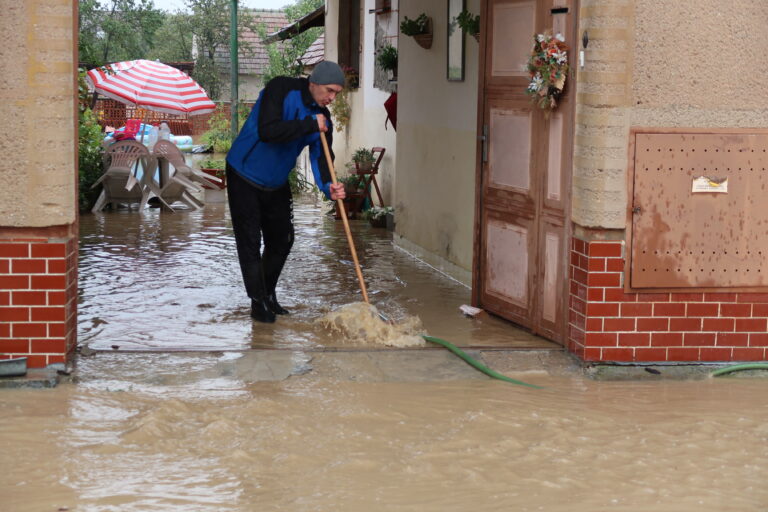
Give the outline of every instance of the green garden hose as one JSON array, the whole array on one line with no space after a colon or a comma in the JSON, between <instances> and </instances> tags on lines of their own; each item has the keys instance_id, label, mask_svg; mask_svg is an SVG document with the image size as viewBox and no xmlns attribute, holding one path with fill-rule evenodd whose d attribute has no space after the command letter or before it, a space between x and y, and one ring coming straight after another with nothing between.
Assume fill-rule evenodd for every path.
<instances>
[{"instance_id":1,"label":"green garden hose","mask_svg":"<svg viewBox=\"0 0 768 512\"><path fill-rule=\"evenodd\" d=\"M489 376L504 381L519 385L537 389L545 389L541 386L534 385L510 378L495 371L482 364L451 343L436 337L421 335L426 341L441 345L458 356L469 364Z\"/></svg>"},{"instance_id":2,"label":"green garden hose","mask_svg":"<svg viewBox=\"0 0 768 512\"><path fill-rule=\"evenodd\" d=\"M712 372L711 376L715 377L731 373L736 371L749 370L758 370L756 369L768 370L768 363L747 363L743 364L739 364L726 367L718 369Z\"/></svg>"}]
</instances>

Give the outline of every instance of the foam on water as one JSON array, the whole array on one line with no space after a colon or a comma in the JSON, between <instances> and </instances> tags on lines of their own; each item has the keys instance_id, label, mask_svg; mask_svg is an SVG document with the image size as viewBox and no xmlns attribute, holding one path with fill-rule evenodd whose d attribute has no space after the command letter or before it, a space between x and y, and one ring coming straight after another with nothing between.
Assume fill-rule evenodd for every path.
<instances>
[{"instance_id":1,"label":"foam on water","mask_svg":"<svg viewBox=\"0 0 768 512\"><path fill-rule=\"evenodd\" d=\"M378 344L394 347L405 347L422 346L426 343L420 335L423 331L421 320L415 316L410 316L399 322L386 322L380 317L377 307L364 302L356 302L341 307L321 317L316 321L326 328L339 335L346 343L363 345Z\"/></svg>"}]
</instances>

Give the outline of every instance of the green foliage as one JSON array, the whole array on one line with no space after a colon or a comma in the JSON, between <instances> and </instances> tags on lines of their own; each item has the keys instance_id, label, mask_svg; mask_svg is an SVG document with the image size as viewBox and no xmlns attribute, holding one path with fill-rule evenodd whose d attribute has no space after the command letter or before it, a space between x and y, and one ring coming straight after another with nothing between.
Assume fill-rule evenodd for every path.
<instances>
[{"instance_id":1,"label":"green foliage","mask_svg":"<svg viewBox=\"0 0 768 512\"><path fill-rule=\"evenodd\" d=\"M411 36L416 35L423 34L428 32L429 19L425 13L421 13L416 19L409 19L406 15L400 25L400 31L405 35Z\"/></svg>"},{"instance_id":2,"label":"green foliage","mask_svg":"<svg viewBox=\"0 0 768 512\"><path fill-rule=\"evenodd\" d=\"M323 32L322 28L317 27L308 29L304 32L289 39L268 44L266 48L269 62L264 70L263 79L264 83L278 76L287 76L298 77L303 74L304 68L299 60L309 47ZM286 6L285 11L289 22L295 21L324 5L323 0L299 0L293 5ZM262 39L266 38L268 30L264 23L259 23L258 16L255 20L258 26L257 32Z\"/></svg>"},{"instance_id":3,"label":"green foliage","mask_svg":"<svg viewBox=\"0 0 768 512\"><path fill-rule=\"evenodd\" d=\"M338 179L338 182L344 184L346 190L351 191L356 191L362 189L363 185L363 181L362 177L355 174L350 175L342 177Z\"/></svg>"},{"instance_id":4,"label":"green foliage","mask_svg":"<svg viewBox=\"0 0 768 512\"><path fill-rule=\"evenodd\" d=\"M213 147L214 153L224 153L228 152L234 140L231 131L231 116L229 112L219 106L209 120L208 129L201 137L202 142ZM238 109L238 132L242 127L246 120L249 114L249 109L244 103L240 103Z\"/></svg>"},{"instance_id":5,"label":"green foliage","mask_svg":"<svg viewBox=\"0 0 768 512\"><path fill-rule=\"evenodd\" d=\"M313 188L313 185L309 182L306 179L303 175L298 173L296 167L290 171L288 177L288 181L291 191L294 196L301 194Z\"/></svg>"},{"instance_id":6,"label":"green foliage","mask_svg":"<svg viewBox=\"0 0 768 512\"><path fill-rule=\"evenodd\" d=\"M381 48L377 57L377 62L382 69L393 72L397 70L398 56L398 52L396 48L389 44L387 44Z\"/></svg>"},{"instance_id":7,"label":"green foliage","mask_svg":"<svg viewBox=\"0 0 768 512\"><path fill-rule=\"evenodd\" d=\"M341 132L349 123L351 116L351 106L349 100L350 90L345 88L338 94L337 94L335 99L328 107L332 115L334 121L334 125L337 131Z\"/></svg>"},{"instance_id":8,"label":"green foliage","mask_svg":"<svg viewBox=\"0 0 768 512\"><path fill-rule=\"evenodd\" d=\"M158 60L162 62L183 62L193 60L192 51L192 43L191 16L181 12L173 14L167 14L164 19L163 23L155 33L155 46L148 53L146 58L150 60Z\"/></svg>"},{"instance_id":9,"label":"green foliage","mask_svg":"<svg viewBox=\"0 0 768 512\"><path fill-rule=\"evenodd\" d=\"M367 210L363 214L363 218L367 220L376 220L389 214L394 214L394 208L390 206L380 207L376 207L374 206Z\"/></svg>"},{"instance_id":10,"label":"green foliage","mask_svg":"<svg viewBox=\"0 0 768 512\"><path fill-rule=\"evenodd\" d=\"M336 96L334 101L328 107L332 115L334 121L334 125L337 131L341 132L349 124L351 117L351 111L350 96L351 92L359 87L359 73L353 68L344 65L343 69L345 76L346 87Z\"/></svg>"},{"instance_id":11,"label":"green foliage","mask_svg":"<svg viewBox=\"0 0 768 512\"><path fill-rule=\"evenodd\" d=\"M473 15L468 10L464 10L456 16L455 21L465 32L471 36L476 36L480 30L480 15Z\"/></svg>"},{"instance_id":12,"label":"green foliage","mask_svg":"<svg viewBox=\"0 0 768 512\"><path fill-rule=\"evenodd\" d=\"M87 211L91 209L100 192L98 188L94 190L90 188L102 174L102 150L101 143L103 136L101 128L97 121L95 114L87 107L88 99L88 92L84 79L86 70L80 69L79 74L79 107L78 152L78 171L79 193L78 201L80 211Z\"/></svg>"},{"instance_id":13,"label":"green foliage","mask_svg":"<svg viewBox=\"0 0 768 512\"><path fill-rule=\"evenodd\" d=\"M355 163L360 164L370 163L371 164L375 161L374 156L371 150L363 147L356 149L352 156L352 159Z\"/></svg>"},{"instance_id":14,"label":"green foliage","mask_svg":"<svg viewBox=\"0 0 768 512\"><path fill-rule=\"evenodd\" d=\"M219 159L207 158L209 159L202 160L199 164L201 169L226 169L226 159Z\"/></svg>"},{"instance_id":15,"label":"green foliage","mask_svg":"<svg viewBox=\"0 0 768 512\"><path fill-rule=\"evenodd\" d=\"M165 13L155 8L152 0L106 0L102 2L98 0L78 0L79 33L78 42L79 60L93 67L119 61L145 58L155 45L156 39L155 34L164 21Z\"/></svg>"}]
</instances>

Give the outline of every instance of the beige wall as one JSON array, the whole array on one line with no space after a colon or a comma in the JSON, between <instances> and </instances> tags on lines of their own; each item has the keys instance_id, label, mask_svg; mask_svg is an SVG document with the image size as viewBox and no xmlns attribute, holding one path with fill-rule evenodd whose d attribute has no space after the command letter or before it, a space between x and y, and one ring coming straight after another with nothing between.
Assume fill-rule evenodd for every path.
<instances>
[{"instance_id":1,"label":"beige wall","mask_svg":"<svg viewBox=\"0 0 768 512\"><path fill-rule=\"evenodd\" d=\"M590 227L625 228L626 221L628 146L629 127L768 127L768 71L761 61L766 45L765 21L768 17L768 3L763 0L701 0L694 2L682 2L678 0L581 0L580 33L587 29L590 40L586 53L586 66L578 71L576 138L574 150L573 204L572 217L576 224Z\"/></svg>"},{"instance_id":2,"label":"beige wall","mask_svg":"<svg viewBox=\"0 0 768 512\"><path fill-rule=\"evenodd\" d=\"M427 0L416 3L401 3L400 17L416 18L422 11L433 19L434 37L431 49L422 49L411 37L400 35L399 43L397 161L397 178L395 187L396 233L416 247L466 271L472 268L473 249L478 67L479 46L473 37L465 36L465 80L461 82L447 82L446 75L447 35L446 36L447 10L445 0ZM468 1L467 8L479 14L479 1Z\"/></svg>"},{"instance_id":3,"label":"beige wall","mask_svg":"<svg viewBox=\"0 0 768 512\"><path fill-rule=\"evenodd\" d=\"M5 152L0 167L0 227L38 227L69 224L76 220L75 180L74 65L73 4L71 0L28 0L20 2L4 2L0 20L0 124L3 128Z\"/></svg>"}]
</instances>

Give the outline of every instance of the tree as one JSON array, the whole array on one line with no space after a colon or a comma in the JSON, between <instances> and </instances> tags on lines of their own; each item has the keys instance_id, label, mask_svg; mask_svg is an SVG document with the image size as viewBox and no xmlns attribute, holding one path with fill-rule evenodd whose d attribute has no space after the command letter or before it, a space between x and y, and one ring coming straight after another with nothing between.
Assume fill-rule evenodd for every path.
<instances>
[{"instance_id":1,"label":"tree","mask_svg":"<svg viewBox=\"0 0 768 512\"><path fill-rule=\"evenodd\" d=\"M164 21L165 13L155 8L152 0L108 0L102 3L98 0L79 0L79 60L91 66L98 66L112 62L144 58L155 45L155 33Z\"/></svg>"},{"instance_id":2,"label":"tree","mask_svg":"<svg viewBox=\"0 0 768 512\"><path fill-rule=\"evenodd\" d=\"M263 78L264 83L277 76L301 76L304 68L299 59L309 47L323 32L323 28L315 27L284 41L277 42L266 45L269 62L264 71ZM286 16L290 22L294 22L325 4L322 0L299 0L294 4L285 7ZM258 29L259 36L263 39L267 36L267 28L265 24L260 23Z\"/></svg>"},{"instance_id":3,"label":"tree","mask_svg":"<svg viewBox=\"0 0 768 512\"><path fill-rule=\"evenodd\" d=\"M162 62L176 62L189 61L193 60L192 50L193 40L191 25L191 16L180 11L175 13L166 15L162 25L158 29L155 33L155 39L156 43L153 49L148 53L147 58L151 60L158 60Z\"/></svg>"},{"instance_id":4,"label":"tree","mask_svg":"<svg viewBox=\"0 0 768 512\"><path fill-rule=\"evenodd\" d=\"M206 91L212 99L220 99L222 78L216 66L214 57L217 50L228 50L230 39L230 0L186 0L186 5L191 13L190 22L190 29L194 37L194 43L196 50L195 67L192 76ZM246 30L256 30L250 15L238 15L238 33L242 34ZM241 51L246 54L252 52L250 45L239 37L238 42ZM238 0L238 9L241 13L240 0Z\"/></svg>"}]
</instances>

